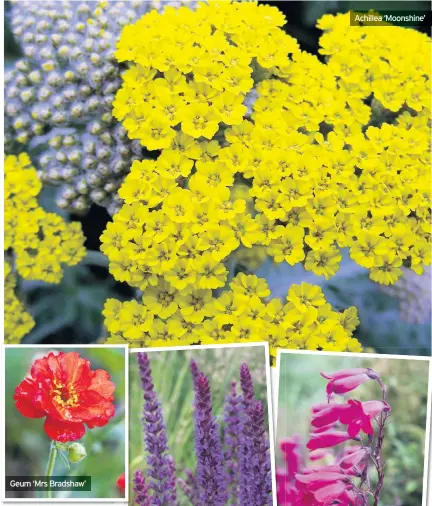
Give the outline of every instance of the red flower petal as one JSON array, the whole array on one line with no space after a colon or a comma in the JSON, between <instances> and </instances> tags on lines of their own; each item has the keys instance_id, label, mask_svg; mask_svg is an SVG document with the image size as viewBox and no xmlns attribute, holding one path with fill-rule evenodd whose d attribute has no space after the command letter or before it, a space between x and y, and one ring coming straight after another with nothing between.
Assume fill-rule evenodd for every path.
<instances>
[{"instance_id":1,"label":"red flower petal","mask_svg":"<svg viewBox=\"0 0 432 506\"><path fill-rule=\"evenodd\" d=\"M95 371L95 375L92 380L88 390L93 390L99 393L103 397L108 400L112 401L114 397L113 396L115 388L114 383L110 381L110 375L105 371L100 369Z\"/></svg>"},{"instance_id":2,"label":"red flower petal","mask_svg":"<svg viewBox=\"0 0 432 506\"><path fill-rule=\"evenodd\" d=\"M71 409L72 416L77 420L87 423L89 427L94 426L104 426L115 413L115 407L113 403L105 399L97 392L90 390L80 393L80 401L78 406Z\"/></svg>"},{"instance_id":3,"label":"red flower petal","mask_svg":"<svg viewBox=\"0 0 432 506\"><path fill-rule=\"evenodd\" d=\"M90 385L94 374L91 370L89 361L80 357L79 353L75 352L69 352L67 353L63 353L59 356L59 360L61 371L61 376L64 383L72 384L78 393L87 389Z\"/></svg>"},{"instance_id":4,"label":"red flower petal","mask_svg":"<svg viewBox=\"0 0 432 506\"><path fill-rule=\"evenodd\" d=\"M38 399L37 385L35 383L31 378L27 378L18 385L15 390L14 397L16 408L23 416L31 418L42 418L46 413L40 406Z\"/></svg>"},{"instance_id":5,"label":"red flower petal","mask_svg":"<svg viewBox=\"0 0 432 506\"><path fill-rule=\"evenodd\" d=\"M47 417L44 424L44 429L46 433L52 440L62 442L74 441L81 438L85 432L85 427L83 423L75 423L57 420L51 417Z\"/></svg>"}]
</instances>

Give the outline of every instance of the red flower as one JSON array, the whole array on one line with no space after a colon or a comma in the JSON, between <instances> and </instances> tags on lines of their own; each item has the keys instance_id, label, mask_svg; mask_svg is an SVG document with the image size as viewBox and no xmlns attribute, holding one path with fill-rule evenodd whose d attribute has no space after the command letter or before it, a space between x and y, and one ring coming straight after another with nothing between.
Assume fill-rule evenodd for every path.
<instances>
[{"instance_id":1,"label":"red flower","mask_svg":"<svg viewBox=\"0 0 432 506\"><path fill-rule=\"evenodd\" d=\"M115 386L110 380L109 374L103 370L91 370L89 361L80 357L77 352L61 352L57 354L49 353L46 357L34 361L30 371L30 376L23 380L15 390L14 398L17 410L25 417L34 418L46 417L44 429L48 436L53 440L61 442L73 441L81 438L85 432L85 423L89 428L105 426L115 413L115 407L113 403Z\"/></svg>"},{"instance_id":2,"label":"red flower","mask_svg":"<svg viewBox=\"0 0 432 506\"><path fill-rule=\"evenodd\" d=\"M120 492L124 493L125 491L125 473L122 473L118 478L116 482L117 488L118 488Z\"/></svg>"}]
</instances>

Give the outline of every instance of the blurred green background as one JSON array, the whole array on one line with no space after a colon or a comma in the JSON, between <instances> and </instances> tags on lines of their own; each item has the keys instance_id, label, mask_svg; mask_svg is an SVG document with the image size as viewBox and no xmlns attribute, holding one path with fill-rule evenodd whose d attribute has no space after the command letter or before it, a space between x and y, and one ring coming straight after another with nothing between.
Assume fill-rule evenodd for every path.
<instances>
[{"instance_id":1,"label":"blurred green background","mask_svg":"<svg viewBox=\"0 0 432 506\"><path fill-rule=\"evenodd\" d=\"M237 392L240 392L239 370L242 363L246 363L250 369L254 384L255 397L262 401L267 414L267 388L265 346L255 346L251 347L219 347L215 349L205 349L148 352L155 388L162 406L164 418L166 424L170 451L175 460L177 477L185 478L184 469L195 470L193 402L193 387L189 366L191 358L196 361L201 371L209 377L212 395L213 413L222 427L223 410L225 396L230 393L232 380L237 382ZM144 447L142 422L143 399L136 354L130 353L130 399L129 428L130 452L130 477L137 469L146 470L146 452ZM131 491L130 504L134 504L133 499L133 491ZM181 501L185 499L183 494L179 491ZM180 502L181 506L191 504L186 502ZM266 423L268 428L268 417Z\"/></svg>"},{"instance_id":2,"label":"blurred green background","mask_svg":"<svg viewBox=\"0 0 432 506\"><path fill-rule=\"evenodd\" d=\"M78 464L72 464L69 472L61 458L57 456L54 475L80 475L91 476L92 489L90 492L64 491L54 493L57 499L76 498L116 498L121 496L116 486L116 480L125 469L125 349L108 347L85 348L62 348L62 351L76 351L84 358L90 360L92 369L104 369L109 373L116 386L115 397L116 414L105 427L88 429L79 442L85 445L88 456ZM50 347L21 347L17 348L5 348L5 366L6 370L5 395L6 466L5 475L44 476L51 442L43 429L44 419L32 419L24 417L16 410L13 398L14 390L29 372L30 366L35 359L44 357L51 351L60 351ZM7 497L21 497L32 498L43 497L44 492L8 492Z\"/></svg>"},{"instance_id":3,"label":"blurred green background","mask_svg":"<svg viewBox=\"0 0 432 506\"><path fill-rule=\"evenodd\" d=\"M380 503L384 506L419 506L422 502L427 411L429 360L393 359L366 357L362 358L356 357L281 353L277 427L276 452L277 465L284 467L278 443L285 437L300 434L303 446L307 443L310 430L312 404L326 402L325 390L327 382L319 372L332 372L346 368L369 367L380 373L382 380L388 389L387 397L392 410L387 427L384 445L384 462L386 466L386 475ZM381 391L376 382L368 381L346 396L363 401L381 399ZM308 455L305 447L303 455Z\"/></svg>"}]
</instances>

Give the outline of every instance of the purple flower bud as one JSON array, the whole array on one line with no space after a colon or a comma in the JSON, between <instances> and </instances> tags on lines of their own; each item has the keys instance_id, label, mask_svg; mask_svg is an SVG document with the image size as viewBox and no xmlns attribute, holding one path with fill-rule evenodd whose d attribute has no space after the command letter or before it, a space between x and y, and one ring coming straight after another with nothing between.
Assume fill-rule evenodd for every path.
<instances>
[{"instance_id":1,"label":"purple flower bud","mask_svg":"<svg viewBox=\"0 0 432 506\"><path fill-rule=\"evenodd\" d=\"M149 484L149 488L152 492L151 499L151 504L155 506L171 506L176 503L176 494L174 470L174 462L172 457L168 452L168 445L166 432L162 410L155 391L152 379L150 365L148 357L146 353L138 353L138 361L142 386L144 394L144 407L143 414L144 436L145 446L148 454L147 461L148 466L147 473Z\"/></svg>"},{"instance_id":2,"label":"purple flower bud","mask_svg":"<svg viewBox=\"0 0 432 506\"><path fill-rule=\"evenodd\" d=\"M225 429L224 438L225 450L224 454L225 460L225 467L228 477L228 484L230 488L230 506L237 506L239 503L239 473L240 449L242 430L243 425L242 420L243 409L242 402L243 398L236 393L236 382L232 382L231 394L227 395L225 401L225 411L224 415Z\"/></svg>"},{"instance_id":3,"label":"purple flower bud","mask_svg":"<svg viewBox=\"0 0 432 506\"><path fill-rule=\"evenodd\" d=\"M139 506L151 506L151 501L149 495L149 490L144 477L141 471L137 470L134 474L133 483L134 481L134 489L136 496L135 503Z\"/></svg>"},{"instance_id":4,"label":"purple flower bud","mask_svg":"<svg viewBox=\"0 0 432 506\"><path fill-rule=\"evenodd\" d=\"M208 378L200 372L195 381L195 446L197 462L197 480L202 504L207 506L225 506L228 499L227 480L223 465L223 455L218 424L212 413L212 405L210 387Z\"/></svg>"}]
</instances>

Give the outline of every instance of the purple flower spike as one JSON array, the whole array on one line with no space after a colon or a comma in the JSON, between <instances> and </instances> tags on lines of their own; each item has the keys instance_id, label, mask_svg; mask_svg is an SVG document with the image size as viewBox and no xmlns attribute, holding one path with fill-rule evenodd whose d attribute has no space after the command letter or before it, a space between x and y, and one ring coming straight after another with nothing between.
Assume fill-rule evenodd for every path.
<instances>
[{"instance_id":1,"label":"purple flower spike","mask_svg":"<svg viewBox=\"0 0 432 506\"><path fill-rule=\"evenodd\" d=\"M240 380L244 398L244 404L247 410L254 400L254 388L251 374L247 364L243 363L240 368Z\"/></svg>"},{"instance_id":2,"label":"purple flower spike","mask_svg":"<svg viewBox=\"0 0 432 506\"><path fill-rule=\"evenodd\" d=\"M236 393L236 382L232 382L231 394L227 395L225 401L225 406L224 421L226 426L224 435L225 451L224 455L225 459L225 466L228 477L228 482L230 489L230 506L237 506L239 503L239 472L240 450L242 427L242 419L243 409L242 402L243 398Z\"/></svg>"},{"instance_id":3,"label":"purple flower spike","mask_svg":"<svg viewBox=\"0 0 432 506\"><path fill-rule=\"evenodd\" d=\"M194 474L188 469L184 470L187 476L188 477L184 480L180 478L176 481L190 502L192 506L202 506L199 494L198 488Z\"/></svg>"},{"instance_id":4,"label":"purple flower spike","mask_svg":"<svg viewBox=\"0 0 432 506\"><path fill-rule=\"evenodd\" d=\"M149 496L149 488L146 483L143 474L139 469L134 474L133 483L134 481L134 489L136 496L135 503L139 506L151 506L151 500Z\"/></svg>"},{"instance_id":5,"label":"purple flower spike","mask_svg":"<svg viewBox=\"0 0 432 506\"><path fill-rule=\"evenodd\" d=\"M250 424L249 453L251 460L250 472L251 474L251 506L270 506L272 503L272 491L271 468L269 449L269 443L266 436L264 409L261 401L255 401L250 410Z\"/></svg>"},{"instance_id":6,"label":"purple flower spike","mask_svg":"<svg viewBox=\"0 0 432 506\"><path fill-rule=\"evenodd\" d=\"M193 384L195 388L197 378L201 371L200 370L195 360L192 359L190 362L190 368L192 376Z\"/></svg>"},{"instance_id":7,"label":"purple flower spike","mask_svg":"<svg viewBox=\"0 0 432 506\"><path fill-rule=\"evenodd\" d=\"M240 502L241 506L252 506L252 495L250 482L253 478L251 470L250 439L251 424L250 423L250 409L255 401L254 396L254 388L251 374L247 364L242 364L240 368L240 381L243 394L242 399L243 408L242 431L240 453Z\"/></svg>"},{"instance_id":8,"label":"purple flower spike","mask_svg":"<svg viewBox=\"0 0 432 506\"><path fill-rule=\"evenodd\" d=\"M149 487L152 491L151 500L151 506L171 506L176 504L176 494L174 470L174 462L172 457L168 452L168 445L162 410L156 394L154 388L149 360L146 353L138 353L138 361L142 386L144 394L144 407L143 414L144 436L145 446L148 454L147 461L148 466L147 473L149 480Z\"/></svg>"},{"instance_id":9,"label":"purple flower spike","mask_svg":"<svg viewBox=\"0 0 432 506\"><path fill-rule=\"evenodd\" d=\"M208 506L225 506L228 500L227 479L223 465L223 456L218 424L212 414L212 405L210 387L208 378L201 372L196 378L195 387L195 446L197 462L197 482L199 489L202 504Z\"/></svg>"}]
</instances>

